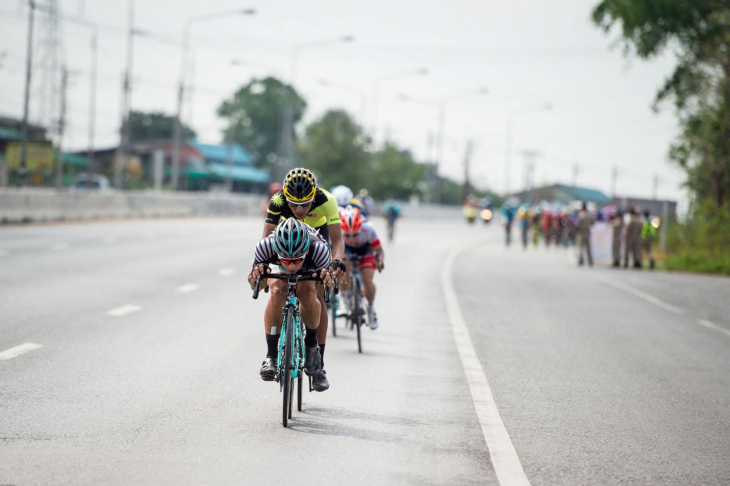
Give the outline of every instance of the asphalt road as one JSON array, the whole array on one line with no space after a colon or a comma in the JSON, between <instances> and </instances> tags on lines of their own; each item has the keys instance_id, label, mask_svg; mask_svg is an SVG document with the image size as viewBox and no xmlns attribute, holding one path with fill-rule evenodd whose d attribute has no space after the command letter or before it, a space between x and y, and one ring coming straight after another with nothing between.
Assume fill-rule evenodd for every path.
<instances>
[{"instance_id":1,"label":"asphalt road","mask_svg":"<svg viewBox=\"0 0 730 486\"><path fill-rule=\"evenodd\" d=\"M729 484L730 475L730 279L712 277L576 267L566 250L504 248L499 227L468 227L460 222L403 221L395 244L386 248L386 271L377 277L380 330L364 332L364 354L358 355L355 338L348 330L328 339L325 361L332 388L327 393L305 393L305 408L285 430L280 423L281 399L277 384L261 382L257 372L265 353L262 319L265 296L254 302L245 280L262 224L258 219L134 221L0 228L0 484L259 484L292 481L302 484L499 484L485 439L493 430L479 421L470 370L463 368L440 274L448 255L457 256L450 273L459 306L504 425L528 480L533 484Z\"/></svg>"}]
</instances>

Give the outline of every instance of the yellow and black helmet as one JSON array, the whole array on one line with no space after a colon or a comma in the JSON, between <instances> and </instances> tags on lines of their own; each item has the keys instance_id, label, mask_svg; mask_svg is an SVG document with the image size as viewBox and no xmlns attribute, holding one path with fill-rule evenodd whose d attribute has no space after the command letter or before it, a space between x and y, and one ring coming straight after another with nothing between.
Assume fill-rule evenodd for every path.
<instances>
[{"instance_id":1,"label":"yellow and black helmet","mask_svg":"<svg viewBox=\"0 0 730 486\"><path fill-rule=\"evenodd\" d=\"M312 172L303 168L295 168L288 172L283 183L283 190L285 198L292 203L304 203L314 199L317 188L317 182L316 178Z\"/></svg>"}]
</instances>

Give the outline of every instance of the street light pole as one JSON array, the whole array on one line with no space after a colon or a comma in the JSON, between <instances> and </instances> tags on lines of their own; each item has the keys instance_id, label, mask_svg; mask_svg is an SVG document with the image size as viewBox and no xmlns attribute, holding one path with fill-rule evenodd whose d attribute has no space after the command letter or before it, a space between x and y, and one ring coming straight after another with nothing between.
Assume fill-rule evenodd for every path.
<instances>
[{"instance_id":1,"label":"street light pole","mask_svg":"<svg viewBox=\"0 0 730 486\"><path fill-rule=\"evenodd\" d=\"M25 83L23 116L21 128L21 142L20 165L23 181L20 183L24 185L25 173L27 162L28 123L29 109L30 89L32 74L33 34L34 24L34 15L36 6L34 0L29 0L28 32L27 41L26 68Z\"/></svg>"},{"instance_id":2,"label":"street light pole","mask_svg":"<svg viewBox=\"0 0 730 486\"><path fill-rule=\"evenodd\" d=\"M551 110L553 107L552 103L545 103L542 107L522 108L518 109L510 114L508 120L506 139L505 166L505 198L509 195L510 188L511 168L512 137L512 133L514 121L514 118L518 115Z\"/></svg>"},{"instance_id":3,"label":"street light pole","mask_svg":"<svg viewBox=\"0 0 730 486\"><path fill-rule=\"evenodd\" d=\"M181 120L182 115L188 50L189 50L190 32L192 24L212 20L229 17L232 15L252 15L256 13L255 9L237 9L235 10L189 18L184 25L183 30L180 78L177 93L177 107L173 130L172 169L171 185L173 190L178 190L181 141L181 131L182 133Z\"/></svg>"}]
</instances>

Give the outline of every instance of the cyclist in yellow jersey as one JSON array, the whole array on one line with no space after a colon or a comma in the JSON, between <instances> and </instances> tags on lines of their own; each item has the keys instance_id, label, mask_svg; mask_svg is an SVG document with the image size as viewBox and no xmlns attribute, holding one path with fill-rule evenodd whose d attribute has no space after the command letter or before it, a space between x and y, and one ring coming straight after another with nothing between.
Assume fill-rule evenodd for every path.
<instances>
[{"instance_id":1,"label":"cyclist in yellow jersey","mask_svg":"<svg viewBox=\"0 0 730 486\"><path fill-rule=\"evenodd\" d=\"M313 173L307 169L297 168L291 170L285 177L282 190L273 195L267 211L264 227L263 238L269 236L274 230L281 219L295 218L307 224L319 232L332 246L332 259L330 266L336 279L345 279L345 266L341 261L344 256L344 246L337 202L330 193L317 187L317 180ZM318 287L318 299L320 303L320 321L317 331L319 350L322 360L322 371L313 377L313 388L319 391L326 390L329 386L324 369L323 359L328 326L328 314L324 299L323 287L320 283ZM268 328L275 329L280 325L276 320L278 305L272 295L279 295L286 284L279 280L270 280L271 296L265 312L265 320Z\"/></svg>"}]
</instances>

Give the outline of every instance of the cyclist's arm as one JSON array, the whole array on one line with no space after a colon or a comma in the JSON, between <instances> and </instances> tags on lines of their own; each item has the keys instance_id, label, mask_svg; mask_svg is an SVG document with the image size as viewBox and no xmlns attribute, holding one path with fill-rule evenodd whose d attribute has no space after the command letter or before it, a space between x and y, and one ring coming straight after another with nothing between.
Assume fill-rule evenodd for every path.
<instances>
[{"instance_id":1,"label":"cyclist's arm","mask_svg":"<svg viewBox=\"0 0 730 486\"><path fill-rule=\"evenodd\" d=\"M332 245L332 259L342 261L344 258L344 242L342 234L342 228L338 218L338 222L335 224L328 224L328 230Z\"/></svg>"},{"instance_id":2,"label":"cyclist's arm","mask_svg":"<svg viewBox=\"0 0 730 486\"><path fill-rule=\"evenodd\" d=\"M262 238L266 238L268 236L273 232L276 227L276 224L268 223L270 222L265 222L264 227L263 235Z\"/></svg>"}]
</instances>

